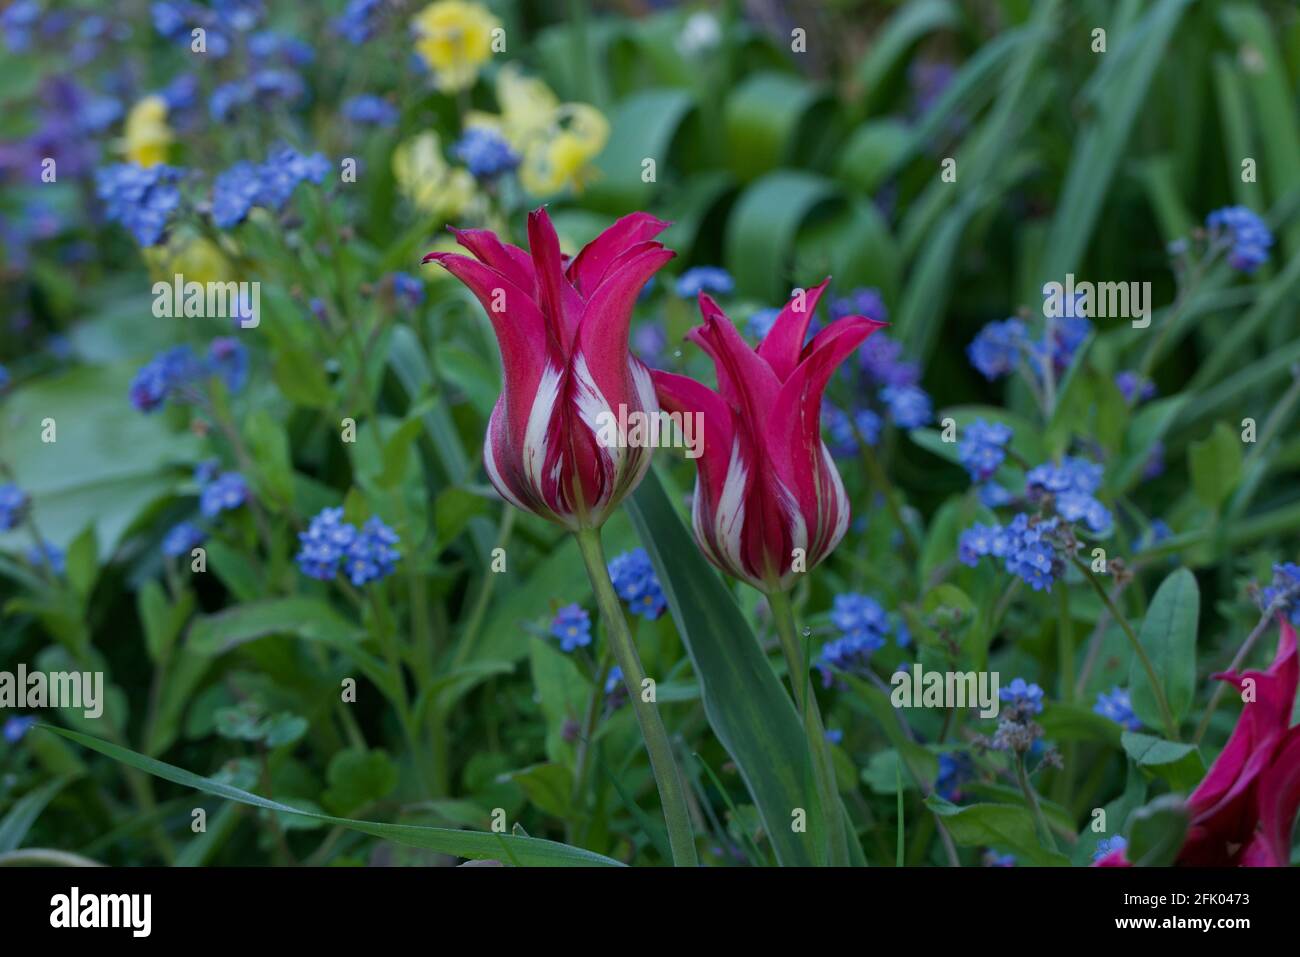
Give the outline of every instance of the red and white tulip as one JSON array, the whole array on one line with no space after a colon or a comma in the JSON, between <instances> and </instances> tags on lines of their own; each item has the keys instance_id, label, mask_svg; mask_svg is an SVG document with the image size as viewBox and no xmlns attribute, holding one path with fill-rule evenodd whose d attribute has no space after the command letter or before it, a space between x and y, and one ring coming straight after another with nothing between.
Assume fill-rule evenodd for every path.
<instances>
[{"instance_id":1,"label":"red and white tulip","mask_svg":"<svg viewBox=\"0 0 1300 957\"><path fill-rule=\"evenodd\" d=\"M715 566L767 593L789 589L797 575L814 567L836 547L848 528L850 507L845 488L820 434L821 397L834 370L882 323L862 316L846 316L833 323L804 345L808 327L827 282L795 296L782 310L761 345L752 349L711 297L702 293L698 302L705 322L687 335L713 358L718 382L717 392L688 377L657 371L653 375L661 407L673 413L700 413L704 440L693 504L693 528L698 545Z\"/></svg>"},{"instance_id":2,"label":"red and white tulip","mask_svg":"<svg viewBox=\"0 0 1300 957\"><path fill-rule=\"evenodd\" d=\"M458 243L472 254L430 252L423 261L436 261L464 283L486 309L498 340L504 371L504 388L491 416L485 441L484 464L493 486L511 504L572 529L599 527L623 498L635 489L648 468L652 451L648 444L630 445L622 433L617 442L597 441L611 417L618 421L620 406L649 418L659 412L648 368L628 351L629 325L639 292L652 275L675 254L653 239L669 224L645 213L635 213L618 220L571 259L561 254L558 236L544 208L528 214L528 251L506 243L488 230L454 230Z\"/></svg>"}]
</instances>

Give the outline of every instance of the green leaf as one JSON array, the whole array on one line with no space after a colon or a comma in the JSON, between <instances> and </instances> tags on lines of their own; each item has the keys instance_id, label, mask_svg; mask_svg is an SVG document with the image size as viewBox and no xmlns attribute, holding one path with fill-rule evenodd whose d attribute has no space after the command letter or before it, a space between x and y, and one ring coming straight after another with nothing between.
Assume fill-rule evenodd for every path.
<instances>
[{"instance_id":1,"label":"green leaf","mask_svg":"<svg viewBox=\"0 0 1300 957\"><path fill-rule=\"evenodd\" d=\"M1215 509L1223 502L1236 486L1241 474L1243 461L1242 444L1238 435L1224 423L1218 422L1210 436L1201 442L1193 442L1188 448L1188 462L1192 485L1198 499L1210 508Z\"/></svg>"},{"instance_id":2,"label":"green leaf","mask_svg":"<svg viewBox=\"0 0 1300 957\"><path fill-rule=\"evenodd\" d=\"M255 463L254 478L263 500L279 509L292 509L294 492L293 481L293 471L288 440L283 424L276 420L266 409L257 409L248 416L243 426L251 456Z\"/></svg>"},{"instance_id":3,"label":"green leaf","mask_svg":"<svg viewBox=\"0 0 1300 957\"><path fill-rule=\"evenodd\" d=\"M1128 157L1131 134L1165 50L1190 0L1158 0L1141 21L1121 34L1118 23L1110 28L1118 36L1128 36L1101 59L1090 90L1097 107L1092 118L1074 139L1071 162L1046 242L1046 251L1039 270L1042 277L1059 281L1080 267L1105 203L1111 194L1109 186L1122 161Z\"/></svg>"},{"instance_id":4,"label":"green leaf","mask_svg":"<svg viewBox=\"0 0 1300 957\"><path fill-rule=\"evenodd\" d=\"M360 627L344 619L323 601L309 598L294 597L242 604L216 614L199 618L190 629L188 645L193 652L204 654L220 654L240 644L273 634L292 634L336 644L347 644L362 637L363 633Z\"/></svg>"},{"instance_id":5,"label":"green leaf","mask_svg":"<svg viewBox=\"0 0 1300 957\"><path fill-rule=\"evenodd\" d=\"M665 492L657 473L652 470L627 504L632 520L654 565L676 625L700 681L703 703L711 728L732 759L758 809L778 860L784 865L810 865L816 862L815 846L825 838L813 831L823 825L811 814L808 834L795 834L790 827L792 808L816 808L810 759L800 719L729 590L700 553ZM850 853L859 860L862 856L850 829Z\"/></svg>"},{"instance_id":6,"label":"green leaf","mask_svg":"<svg viewBox=\"0 0 1300 957\"><path fill-rule=\"evenodd\" d=\"M511 779L520 786L533 804L544 813L566 820L572 814L571 797L573 786L573 775L567 766L554 763L541 763L511 774Z\"/></svg>"},{"instance_id":7,"label":"green leaf","mask_svg":"<svg viewBox=\"0 0 1300 957\"><path fill-rule=\"evenodd\" d=\"M385 798L397 788L399 781L398 769L385 750L380 749L368 750L355 746L338 752L332 757L326 772L328 787L323 796L323 801L328 808L341 814L345 814Z\"/></svg>"},{"instance_id":8,"label":"green leaf","mask_svg":"<svg viewBox=\"0 0 1300 957\"><path fill-rule=\"evenodd\" d=\"M608 145L595 162L599 175L590 187L586 199L591 206L614 214L648 207L658 186L658 180L669 174L674 139L695 106L692 96L686 90L665 88L639 90L620 102L610 119L611 131ZM647 182L644 178L646 158L655 161L655 177Z\"/></svg>"},{"instance_id":9,"label":"green leaf","mask_svg":"<svg viewBox=\"0 0 1300 957\"><path fill-rule=\"evenodd\" d=\"M497 859L523 866L621 866L617 861L586 850L546 840L509 834L498 834L356 820L292 807L227 784L217 782L85 734L40 724L42 730L61 736L131 767L177 784L230 800L284 814L308 818L400 844L470 859Z\"/></svg>"},{"instance_id":10,"label":"green leaf","mask_svg":"<svg viewBox=\"0 0 1300 957\"><path fill-rule=\"evenodd\" d=\"M1162 867L1172 865L1183 844L1190 821L1187 809L1180 796L1171 794L1162 796L1134 812L1128 823L1128 843L1125 856L1135 866Z\"/></svg>"},{"instance_id":11,"label":"green leaf","mask_svg":"<svg viewBox=\"0 0 1300 957\"><path fill-rule=\"evenodd\" d=\"M6 427L0 430L0 457L13 471L12 480L31 495L43 537L64 548L93 523L101 560L112 554L133 522L154 501L173 492L178 485L174 465L192 465L199 457L199 439L190 433L170 431L165 416L141 416L125 399L139 364L130 362L111 366L79 367L62 375L45 377L16 388L3 399ZM0 534L0 549L25 550L30 543L25 528ZM42 443L39 423L47 417L57 420L57 442Z\"/></svg>"},{"instance_id":12,"label":"green leaf","mask_svg":"<svg viewBox=\"0 0 1300 957\"><path fill-rule=\"evenodd\" d=\"M1189 743L1171 742L1155 736L1128 731L1122 733L1121 742L1125 751L1138 767L1164 778L1175 789L1190 789L1204 777L1205 766L1196 746Z\"/></svg>"},{"instance_id":13,"label":"green leaf","mask_svg":"<svg viewBox=\"0 0 1300 957\"><path fill-rule=\"evenodd\" d=\"M756 181L739 198L728 222L725 245L725 259L741 293L775 305L785 300L792 283L789 266L793 255L794 240L801 225L817 206L835 197L835 189L830 181L803 171L777 170Z\"/></svg>"},{"instance_id":14,"label":"green leaf","mask_svg":"<svg viewBox=\"0 0 1300 957\"><path fill-rule=\"evenodd\" d=\"M1038 842L1034 821L1030 811L1023 807L1003 804L979 804L959 807L933 794L925 800L926 805L940 817L956 843L962 846L991 846L1008 848L1036 866L1066 866L1069 860L1063 855L1045 848Z\"/></svg>"},{"instance_id":15,"label":"green leaf","mask_svg":"<svg viewBox=\"0 0 1300 957\"><path fill-rule=\"evenodd\" d=\"M20 847L29 830L46 807L71 779L67 777L59 777L47 782L24 795L15 802L3 819L0 819L0 854L8 853Z\"/></svg>"},{"instance_id":16,"label":"green leaf","mask_svg":"<svg viewBox=\"0 0 1300 957\"><path fill-rule=\"evenodd\" d=\"M333 396L326 373L310 352L284 336L277 344L273 364L273 377L283 395L298 405L313 409L326 410L332 406Z\"/></svg>"},{"instance_id":17,"label":"green leaf","mask_svg":"<svg viewBox=\"0 0 1300 957\"><path fill-rule=\"evenodd\" d=\"M195 606L195 594L188 589L183 591L175 604L170 604L158 580L148 579L137 592L137 611L143 627L146 647L151 660L156 663L166 658Z\"/></svg>"},{"instance_id":18,"label":"green leaf","mask_svg":"<svg viewBox=\"0 0 1300 957\"><path fill-rule=\"evenodd\" d=\"M863 90L865 106L869 108L882 102L887 79L898 70L907 52L929 33L957 25L958 12L955 6L947 0L918 0L904 5L874 37L870 49L857 68L857 81Z\"/></svg>"},{"instance_id":19,"label":"green leaf","mask_svg":"<svg viewBox=\"0 0 1300 957\"><path fill-rule=\"evenodd\" d=\"M1181 567L1166 577L1157 590L1139 630L1139 641L1150 661L1163 690L1176 724L1186 714L1193 700L1196 668L1196 646L1200 601L1199 589L1194 574ZM1130 664L1130 689L1135 714L1149 727L1163 727L1163 722L1145 668L1135 655Z\"/></svg>"},{"instance_id":20,"label":"green leaf","mask_svg":"<svg viewBox=\"0 0 1300 957\"><path fill-rule=\"evenodd\" d=\"M89 597L98 573L98 550L95 525L90 523L72 542L67 549L65 563L67 579L74 592L83 602Z\"/></svg>"},{"instance_id":21,"label":"green leaf","mask_svg":"<svg viewBox=\"0 0 1300 957\"><path fill-rule=\"evenodd\" d=\"M1048 739L1058 742L1081 741L1097 741L1113 747L1119 747L1123 726L1083 706L1064 703L1049 703L1038 720Z\"/></svg>"},{"instance_id":22,"label":"green leaf","mask_svg":"<svg viewBox=\"0 0 1300 957\"><path fill-rule=\"evenodd\" d=\"M761 72L748 77L727 99L724 118L731 171L742 181L753 180L781 166L816 167L835 125L828 115L834 106L823 89L799 76L776 72Z\"/></svg>"}]
</instances>

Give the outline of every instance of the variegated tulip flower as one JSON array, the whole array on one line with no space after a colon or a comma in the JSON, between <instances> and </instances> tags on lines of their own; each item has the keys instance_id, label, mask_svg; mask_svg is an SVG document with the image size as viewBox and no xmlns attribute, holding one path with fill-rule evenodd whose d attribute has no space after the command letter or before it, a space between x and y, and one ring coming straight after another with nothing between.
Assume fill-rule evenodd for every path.
<instances>
[{"instance_id":1,"label":"variegated tulip flower","mask_svg":"<svg viewBox=\"0 0 1300 957\"><path fill-rule=\"evenodd\" d=\"M431 251L423 262L436 261L463 282L479 299L493 324L504 367L504 387L489 422L484 453L485 469L494 487L509 503L572 529L599 527L644 477L653 451L647 442L630 446L621 432L617 441L608 441L608 424L657 416L658 408L648 368L628 351L629 324L638 294L650 277L675 254L653 239L669 224L645 213L634 213L616 222L570 259L561 254L558 237L544 208L529 214L527 252L484 230L454 230L459 244L474 255Z\"/></svg>"},{"instance_id":2,"label":"variegated tulip flower","mask_svg":"<svg viewBox=\"0 0 1300 957\"><path fill-rule=\"evenodd\" d=\"M657 371L653 376L661 407L672 413L696 414L703 427L703 449L695 489L693 512L694 535L702 551L715 566L769 594L790 588L797 575L814 567L836 547L848 527L850 508L844 486L820 432L821 397L836 367L883 323L861 316L841 317L804 345L809 323L829 279L811 290L797 293L782 310L759 347L751 348L708 294L699 296L704 323L687 334L713 359L718 383L717 392L688 377Z\"/></svg>"},{"instance_id":3,"label":"variegated tulip flower","mask_svg":"<svg viewBox=\"0 0 1300 957\"><path fill-rule=\"evenodd\" d=\"M456 231L457 241L473 255L431 251L423 261L436 261L469 287L489 314L501 351L504 385L488 425L483 464L494 487L509 503L567 527L574 533L605 628L644 739L661 800L673 862L680 866L695 866L698 858L683 782L659 709L641 694L647 678L610 577L598 530L621 500L635 489L648 469L653 445L634 441L637 423L656 418L659 411L649 370L628 351L629 326L636 299L648 279L674 255L653 239L669 224L640 212L621 218L570 260L561 254L558 237L544 208L528 215L528 251L505 243L488 230Z\"/></svg>"},{"instance_id":4,"label":"variegated tulip flower","mask_svg":"<svg viewBox=\"0 0 1300 957\"><path fill-rule=\"evenodd\" d=\"M716 392L688 377L657 371L653 377L661 406L671 414L695 415L703 442L694 494L693 525L697 543L713 565L765 592L785 658L797 709L803 717L821 822L818 832L826 835L825 858L831 865L848 865L855 839L848 831L836 784L836 774L815 694L809 687L808 669L789 593L798 575L813 568L835 548L848 528L850 508L847 493L820 432L821 401L828 381L841 362L883 323L859 315L836 320L805 345L808 327L829 279L809 291L798 291L780 312L762 343L752 349L709 295L699 295L704 324L687 335L713 359L718 385Z\"/></svg>"}]
</instances>

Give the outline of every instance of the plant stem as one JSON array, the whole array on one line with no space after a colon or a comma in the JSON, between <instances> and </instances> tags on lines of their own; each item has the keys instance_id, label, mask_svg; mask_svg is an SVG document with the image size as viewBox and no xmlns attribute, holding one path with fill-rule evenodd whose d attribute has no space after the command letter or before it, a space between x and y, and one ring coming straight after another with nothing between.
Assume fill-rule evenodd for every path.
<instances>
[{"instance_id":1,"label":"plant stem","mask_svg":"<svg viewBox=\"0 0 1300 957\"><path fill-rule=\"evenodd\" d=\"M911 528L906 522L899 506L895 499L893 486L875 454L871 445L859 434L858 439L863 461L871 480L878 492L882 496L894 522L899 528L908 551L913 558L921 555L920 546Z\"/></svg>"},{"instance_id":2,"label":"plant stem","mask_svg":"<svg viewBox=\"0 0 1300 957\"><path fill-rule=\"evenodd\" d=\"M767 595L768 602L785 657L796 704L803 720L819 802L822 807L830 847L829 862L832 866L848 866L848 847L843 815L838 797L834 767L816 697L811 691L809 670L797 632L793 609L788 592L775 592Z\"/></svg>"},{"instance_id":3,"label":"plant stem","mask_svg":"<svg viewBox=\"0 0 1300 957\"><path fill-rule=\"evenodd\" d=\"M1241 645L1227 670L1233 672L1237 671L1255 644L1273 620L1275 614L1300 592L1300 586L1293 586L1277 595L1262 614L1260 620ZM1208 726L1212 716L1227 687L1226 683L1220 682L1215 689L1194 734L1193 743L1199 745Z\"/></svg>"},{"instance_id":4,"label":"plant stem","mask_svg":"<svg viewBox=\"0 0 1300 957\"><path fill-rule=\"evenodd\" d=\"M1015 759L1015 765L1018 782L1034 818L1040 842L1046 847L1054 852L1058 849L1042 811L1039 801L1026 772L1023 755L1017 755Z\"/></svg>"},{"instance_id":5,"label":"plant stem","mask_svg":"<svg viewBox=\"0 0 1300 957\"><path fill-rule=\"evenodd\" d=\"M1059 674L1058 695L1064 703L1072 699L1074 674L1074 646L1068 588L1064 580L1058 580L1056 587L1058 606L1058 666Z\"/></svg>"},{"instance_id":6,"label":"plant stem","mask_svg":"<svg viewBox=\"0 0 1300 957\"><path fill-rule=\"evenodd\" d=\"M609 575L598 528L584 528L574 534L585 563L605 628L607 639L622 672L624 681L644 739L663 808L674 865L695 867L698 863L693 832L686 800L683 780L672 751L670 740L656 705L643 699L642 688L645 674Z\"/></svg>"},{"instance_id":7,"label":"plant stem","mask_svg":"<svg viewBox=\"0 0 1300 957\"><path fill-rule=\"evenodd\" d=\"M1152 663L1142 647L1140 641L1125 617L1117 607L1104 587L1091 570L1087 564L1074 557L1073 562L1083 573L1103 602L1113 618L1120 624L1145 671L1168 735L1170 740L1178 741L1177 724L1174 720L1162 687L1159 681Z\"/></svg>"}]
</instances>

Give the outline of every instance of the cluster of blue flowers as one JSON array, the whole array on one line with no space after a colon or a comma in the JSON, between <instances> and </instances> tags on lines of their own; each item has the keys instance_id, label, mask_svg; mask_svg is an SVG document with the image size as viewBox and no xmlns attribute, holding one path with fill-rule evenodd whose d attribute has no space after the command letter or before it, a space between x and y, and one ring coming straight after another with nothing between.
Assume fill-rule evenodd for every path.
<instances>
[{"instance_id":1,"label":"cluster of blue flowers","mask_svg":"<svg viewBox=\"0 0 1300 957\"><path fill-rule=\"evenodd\" d=\"M589 614L579 605L575 603L563 607L558 610L550 626L550 634L560 641L561 650L572 653L576 648L588 646L592 643L591 629L592 625Z\"/></svg>"},{"instance_id":2,"label":"cluster of blue flowers","mask_svg":"<svg viewBox=\"0 0 1300 957\"><path fill-rule=\"evenodd\" d=\"M746 321L746 326L750 335L761 342L770 331L781 311L778 307L760 309L751 314Z\"/></svg>"},{"instance_id":3,"label":"cluster of blue flowers","mask_svg":"<svg viewBox=\"0 0 1300 957\"><path fill-rule=\"evenodd\" d=\"M1141 378L1135 370L1123 370L1115 375L1115 383L1127 403L1131 405L1149 400L1156 395L1156 388L1154 382Z\"/></svg>"},{"instance_id":4,"label":"cluster of blue flowers","mask_svg":"<svg viewBox=\"0 0 1300 957\"><path fill-rule=\"evenodd\" d=\"M861 287L852 291L848 296L835 298L830 301L828 307L831 318L835 320L851 315L860 315L883 322L888 321L888 313L880 291L873 287Z\"/></svg>"},{"instance_id":5,"label":"cluster of blue flowers","mask_svg":"<svg viewBox=\"0 0 1300 957\"><path fill-rule=\"evenodd\" d=\"M469 171L477 180L488 181L500 176L519 166L520 158L507 141L493 130L483 127L469 127L453 147L454 154L465 164Z\"/></svg>"},{"instance_id":6,"label":"cluster of blue flowers","mask_svg":"<svg viewBox=\"0 0 1300 957\"><path fill-rule=\"evenodd\" d=\"M301 546L296 558L300 570L309 577L326 581L333 580L340 571L347 575L353 585L359 587L386 577L393 572L401 556L395 547L400 542L397 534L377 517L370 518L359 528L343 520L343 508L325 508L312 519L306 532L299 533Z\"/></svg>"},{"instance_id":7,"label":"cluster of blue flowers","mask_svg":"<svg viewBox=\"0 0 1300 957\"><path fill-rule=\"evenodd\" d=\"M859 447L859 437L870 446L878 445L884 421L877 413L867 408L858 409L852 416L824 400L822 412L822 425L829 438L828 447L835 458L849 458L857 455Z\"/></svg>"},{"instance_id":8,"label":"cluster of blue flowers","mask_svg":"<svg viewBox=\"0 0 1300 957\"><path fill-rule=\"evenodd\" d=\"M203 544L208 534L200 527L190 522L181 522L169 530L164 537L162 544L162 550L165 556L173 558L189 555L193 549Z\"/></svg>"},{"instance_id":9,"label":"cluster of blue flowers","mask_svg":"<svg viewBox=\"0 0 1300 957\"><path fill-rule=\"evenodd\" d=\"M1051 332L1038 341L1032 340L1024 321L1014 318L987 323L967 347L967 354L972 366L990 381L1010 375L1024 359L1033 373L1041 377L1044 361L1050 361L1054 372L1059 374L1069 367L1077 351L1091 331L1091 324L1085 317L1072 314L1074 303L1066 305L1067 314L1053 319L1051 323Z\"/></svg>"},{"instance_id":10,"label":"cluster of blue flowers","mask_svg":"<svg viewBox=\"0 0 1300 957\"><path fill-rule=\"evenodd\" d=\"M401 303L410 308L414 309L423 303L425 294L424 284L419 278L408 273L398 271L390 274L394 297Z\"/></svg>"},{"instance_id":11,"label":"cluster of blue flowers","mask_svg":"<svg viewBox=\"0 0 1300 957\"><path fill-rule=\"evenodd\" d=\"M941 753L938 758L938 771L934 787L936 792L944 799L954 803L962 799L962 786L973 777L975 772L974 764L969 754L963 751Z\"/></svg>"},{"instance_id":12,"label":"cluster of blue flowers","mask_svg":"<svg viewBox=\"0 0 1300 957\"><path fill-rule=\"evenodd\" d=\"M354 45L364 44L374 35L377 25L378 14L382 5L381 0L349 0L343 13L332 22L333 31Z\"/></svg>"},{"instance_id":13,"label":"cluster of blue flowers","mask_svg":"<svg viewBox=\"0 0 1300 957\"><path fill-rule=\"evenodd\" d=\"M387 127L394 126L399 118L399 112L395 106L382 97L371 94L360 94L345 101L342 106L342 112L345 118L351 122L361 125Z\"/></svg>"},{"instance_id":14,"label":"cluster of blue flowers","mask_svg":"<svg viewBox=\"0 0 1300 957\"><path fill-rule=\"evenodd\" d=\"M1094 712L1113 721L1127 729L1135 731L1141 728L1142 724L1134 713L1129 691L1116 686L1108 693L1100 692L1093 708Z\"/></svg>"},{"instance_id":15,"label":"cluster of blue flowers","mask_svg":"<svg viewBox=\"0 0 1300 957\"><path fill-rule=\"evenodd\" d=\"M835 595L830 618L839 636L822 647L816 666L821 673L823 686L829 687L833 684L836 672L861 676L867 673L872 655L884 645L891 629L890 617L879 603L868 595L853 593ZM898 640L903 643L901 633Z\"/></svg>"},{"instance_id":16,"label":"cluster of blue flowers","mask_svg":"<svg viewBox=\"0 0 1300 957\"><path fill-rule=\"evenodd\" d=\"M1003 321L990 322L983 327L967 348L967 355L973 367L991 381L1009 375L1014 372L1022 358L1028 338L1025 324L1020 319L1010 318Z\"/></svg>"},{"instance_id":17,"label":"cluster of blue flowers","mask_svg":"<svg viewBox=\"0 0 1300 957\"><path fill-rule=\"evenodd\" d=\"M918 428L929 423L933 417L932 405L929 395L917 385L899 386L888 385L881 389L880 397L887 407L890 415L896 425L902 428Z\"/></svg>"},{"instance_id":18,"label":"cluster of blue flowers","mask_svg":"<svg viewBox=\"0 0 1300 957\"><path fill-rule=\"evenodd\" d=\"M304 182L321 183L329 171L329 162L322 153L304 154L282 144L271 150L266 161L260 164L241 161L217 176L214 182L211 206L213 222L220 228L230 228L244 221L253 207L258 206L277 212L283 208L298 185Z\"/></svg>"},{"instance_id":19,"label":"cluster of blue flowers","mask_svg":"<svg viewBox=\"0 0 1300 957\"><path fill-rule=\"evenodd\" d=\"M675 285L675 290L678 297L692 300L702 292L720 296L730 295L734 291L735 285L733 278L727 271L719 267L709 266L697 266L686 270L678 278Z\"/></svg>"},{"instance_id":20,"label":"cluster of blue flowers","mask_svg":"<svg viewBox=\"0 0 1300 957\"><path fill-rule=\"evenodd\" d=\"M215 476L202 487L200 494L200 510L206 518L214 518L223 511L236 509L244 505L249 499L251 492L244 477L239 472L227 472Z\"/></svg>"},{"instance_id":21,"label":"cluster of blue flowers","mask_svg":"<svg viewBox=\"0 0 1300 957\"><path fill-rule=\"evenodd\" d=\"M12 530L24 521L30 504L30 498L23 490L13 483L0 484L0 532Z\"/></svg>"},{"instance_id":22,"label":"cluster of blue flowers","mask_svg":"<svg viewBox=\"0 0 1300 957\"><path fill-rule=\"evenodd\" d=\"M1026 493L1033 502L1048 495L1052 496L1055 512L1069 522L1084 522L1094 534L1106 534L1112 526L1112 514L1095 496L1102 483L1103 466L1080 458L1066 456L1060 464L1046 463L1035 467L1026 474Z\"/></svg>"},{"instance_id":23,"label":"cluster of blue flowers","mask_svg":"<svg viewBox=\"0 0 1300 957\"><path fill-rule=\"evenodd\" d=\"M96 195L105 205L106 218L125 227L142 247L153 247L162 240L169 219L181 203L181 195L176 183L183 173L180 169L163 164L146 168L127 163L111 165L96 172Z\"/></svg>"},{"instance_id":24,"label":"cluster of blue flowers","mask_svg":"<svg viewBox=\"0 0 1300 957\"><path fill-rule=\"evenodd\" d=\"M1026 682L1022 677L1017 677L1008 685L999 690L999 699L1007 705L1015 714L1025 717L1042 714L1044 691L1038 684Z\"/></svg>"},{"instance_id":25,"label":"cluster of blue flowers","mask_svg":"<svg viewBox=\"0 0 1300 957\"><path fill-rule=\"evenodd\" d=\"M1124 837L1117 835L1112 837L1100 839L1092 858L1094 862L1098 861L1105 857L1112 852L1125 850L1127 846L1127 842Z\"/></svg>"},{"instance_id":26,"label":"cluster of blue flowers","mask_svg":"<svg viewBox=\"0 0 1300 957\"><path fill-rule=\"evenodd\" d=\"M976 524L962 533L958 543L958 558L962 563L974 567L981 557L988 556L1002 559L1007 572L1018 576L1037 591L1050 589L1056 577L1064 568L1055 534L1059 524L1057 518L1037 519L1020 512L1006 525L991 525Z\"/></svg>"},{"instance_id":27,"label":"cluster of blue flowers","mask_svg":"<svg viewBox=\"0 0 1300 957\"><path fill-rule=\"evenodd\" d=\"M167 400L180 390L196 385L207 376L220 376L230 392L239 392L247 382L249 360L246 347L232 337L218 337L209 344L208 357L201 361L187 344L170 348L157 355L138 371L129 388L129 397L132 404L138 411L149 413L161 408Z\"/></svg>"},{"instance_id":28,"label":"cluster of blue flowers","mask_svg":"<svg viewBox=\"0 0 1300 957\"><path fill-rule=\"evenodd\" d=\"M266 107L278 102L293 106L305 97L306 86L301 76L293 70L274 67L257 69L247 77L221 84L213 90L209 103L209 112L213 120L223 123L231 119L242 109L253 106Z\"/></svg>"},{"instance_id":29,"label":"cluster of blue flowers","mask_svg":"<svg viewBox=\"0 0 1300 957\"><path fill-rule=\"evenodd\" d=\"M1272 585L1264 588L1260 597L1262 606L1267 609L1279 597L1283 598L1281 606L1288 611L1288 617L1292 624L1300 626L1300 566L1295 563L1280 563L1273 565L1274 581Z\"/></svg>"},{"instance_id":30,"label":"cluster of blue flowers","mask_svg":"<svg viewBox=\"0 0 1300 957\"><path fill-rule=\"evenodd\" d=\"M26 560L34 567L45 567L53 571L55 575L61 577L65 574L66 566L66 556L63 550L52 542L44 539L39 545L33 544L29 546L26 552Z\"/></svg>"},{"instance_id":31,"label":"cluster of blue flowers","mask_svg":"<svg viewBox=\"0 0 1300 957\"><path fill-rule=\"evenodd\" d=\"M626 602L630 611L649 620L658 619L667 607L666 599L647 553L642 547L613 558L608 565L608 571L615 590L621 600Z\"/></svg>"},{"instance_id":32,"label":"cluster of blue flowers","mask_svg":"<svg viewBox=\"0 0 1300 957\"><path fill-rule=\"evenodd\" d=\"M1261 218L1247 207L1238 205L1215 210L1207 216L1206 225L1212 241L1228 245L1228 260L1232 268L1250 274L1269 259L1269 248L1273 245L1274 237Z\"/></svg>"},{"instance_id":33,"label":"cluster of blue flowers","mask_svg":"<svg viewBox=\"0 0 1300 957\"><path fill-rule=\"evenodd\" d=\"M1012 437L1012 429L1004 423L997 422L990 424L979 418L965 428L958 449L961 463L975 482L985 482L994 475L1005 459L1007 445Z\"/></svg>"},{"instance_id":34,"label":"cluster of blue flowers","mask_svg":"<svg viewBox=\"0 0 1300 957\"><path fill-rule=\"evenodd\" d=\"M7 719L3 726L2 736L7 743L15 744L23 738L29 729L37 723L35 717L29 716L14 716Z\"/></svg>"},{"instance_id":35,"label":"cluster of blue flowers","mask_svg":"<svg viewBox=\"0 0 1300 957\"><path fill-rule=\"evenodd\" d=\"M0 396L8 391L12 381L11 376L6 366L0 365Z\"/></svg>"},{"instance_id":36,"label":"cluster of blue flowers","mask_svg":"<svg viewBox=\"0 0 1300 957\"><path fill-rule=\"evenodd\" d=\"M901 358L903 345L883 332L876 332L869 337L858 350L858 359L861 370L876 385L884 387L905 388L918 385L921 377L919 363Z\"/></svg>"}]
</instances>

